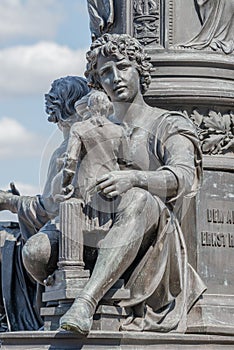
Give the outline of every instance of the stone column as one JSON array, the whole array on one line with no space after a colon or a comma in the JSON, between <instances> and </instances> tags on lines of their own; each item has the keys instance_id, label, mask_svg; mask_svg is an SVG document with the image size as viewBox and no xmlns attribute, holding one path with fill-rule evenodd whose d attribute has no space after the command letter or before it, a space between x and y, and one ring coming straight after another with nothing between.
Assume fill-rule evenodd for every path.
<instances>
[{"instance_id":1,"label":"stone column","mask_svg":"<svg viewBox=\"0 0 234 350\"><path fill-rule=\"evenodd\" d=\"M83 254L83 235L82 228L83 230L82 215L82 203L78 200L73 199L71 200L60 204L60 224L61 236L59 250L59 261L58 265L60 270L70 270L77 269L77 272L84 269Z\"/></svg>"},{"instance_id":2,"label":"stone column","mask_svg":"<svg viewBox=\"0 0 234 350\"><path fill-rule=\"evenodd\" d=\"M45 330L56 330L59 326L59 319L68 309L73 301L83 289L89 278L89 270L84 270L83 251L83 237L82 204L79 200L72 198L72 199L60 204L60 212L59 216L60 222L60 228L61 234L59 244L59 253L58 270L56 270L52 278L50 279L51 283L45 287L45 291L43 294L43 301L47 303L46 307L41 309L41 314L44 318L44 326Z\"/></svg>"},{"instance_id":3,"label":"stone column","mask_svg":"<svg viewBox=\"0 0 234 350\"><path fill-rule=\"evenodd\" d=\"M76 298L79 293L87 282L89 277L89 270L84 270L83 253L83 239L82 202L79 200L73 198L60 204L60 229L61 233L59 245L59 257L58 268L54 275L54 281L52 281L52 285L47 286L43 297L43 301L62 300L72 299Z\"/></svg>"}]
</instances>

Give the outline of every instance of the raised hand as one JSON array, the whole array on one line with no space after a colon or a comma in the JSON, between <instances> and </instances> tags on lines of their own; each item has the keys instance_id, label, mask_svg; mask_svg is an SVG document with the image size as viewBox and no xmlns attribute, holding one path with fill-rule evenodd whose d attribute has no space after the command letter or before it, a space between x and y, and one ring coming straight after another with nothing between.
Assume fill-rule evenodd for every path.
<instances>
[{"instance_id":1,"label":"raised hand","mask_svg":"<svg viewBox=\"0 0 234 350\"><path fill-rule=\"evenodd\" d=\"M20 192L19 192L14 183L15 182L11 182L10 185L10 192L15 195L20 196Z\"/></svg>"}]
</instances>

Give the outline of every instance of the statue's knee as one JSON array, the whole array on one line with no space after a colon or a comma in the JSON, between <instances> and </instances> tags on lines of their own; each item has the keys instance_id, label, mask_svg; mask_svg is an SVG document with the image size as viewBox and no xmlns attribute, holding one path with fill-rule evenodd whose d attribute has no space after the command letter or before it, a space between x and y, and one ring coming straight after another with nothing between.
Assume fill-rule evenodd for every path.
<instances>
[{"instance_id":1,"label":"statue's knee","mask_svg":"<svg viewBox=\"0 0 234 350\"><path fill-rule=\"evenodd\" d=\"M51 253L51 249L49 240L47 236L48 235L46 235L42 233L38 233L28 239L23 248L22 255L24 260L36 263L46 263Z\"/></svg>"},{"instance_id":2,"label":"statue's knee","mask_svg":"<svg viewBox=\"0 0 234 350\"><path fill-rule=\"evenodd\" d=\"M132 195L133 195L135 199L142 201L144 201L144 202L148 200L148 198L152 196L148 191L140 188L134 187L132 190Z\"/></svg>"},{"instance_id":3,"label":"statue's knee","mask_svg":"<svg viewBox=\"0 0 234 350\"><path fill-rule=\"evenodd\" d=\"M136 214L137 216L139 211L142 212L149 202L152 202L152 195L147 191L143 189L139 188L133 188L129 194L129 199L128 201L129 209L132 209Z\"/></svg>"},{"instance_id":4,"label":"statue's knee","mask_svg":"<svg viewBox=\"0 0 234 350\"><path fill-rule=\"evenodd\" d=\"M23 262L26 269L32 276L35 279L41 283L47 278L49 274L53 273L57 266L58 256L58 243L56 239L51 240L47 234L43 233L38 233L28 239L23 248L22 253Z\"/></svg>"}]
</instances>

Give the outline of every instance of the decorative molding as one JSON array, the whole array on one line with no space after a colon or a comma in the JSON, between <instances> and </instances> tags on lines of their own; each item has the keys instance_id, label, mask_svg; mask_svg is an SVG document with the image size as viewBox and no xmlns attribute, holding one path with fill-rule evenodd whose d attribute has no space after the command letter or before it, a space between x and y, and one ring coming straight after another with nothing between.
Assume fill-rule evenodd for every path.
<instances>
[{"instance_id":1,"label":"decorative molding","mask_svg":"<svg viewBox=\"0 0 234 350\"><path fill-rule=\"evenodd\" d=\"M174 0L169 0L168 5L168 42L169 46L172 46L174 43Z\"/></svg>"},{"instance_id":2,"label":"decorative molding","mask_svg":"<svg viewBox=\"0 0 234 350\"><path fill-rule=\"evenodd\" d=\"M160 0L133 0L133 17L134 37L138 39L142 44L146 46L151 45L155 45L160 46L161 28L161 14L162 6Z\"/></svg>"},{"instance_id":3,"label":"decorative molding","mask_svg":"<svg viewBox=\"0 0 234 350\"><path fill-rule=\"evenodd\" d=\"M228 152L234 152L234 112L230 112L226 114L222 114L216 111L210 110L207 115L202 114L195 109L190 117L194 123L197 129L199 137L201 141L202 145L202 153L210 155L225 154Z\"/></svg>"}]
</instances>

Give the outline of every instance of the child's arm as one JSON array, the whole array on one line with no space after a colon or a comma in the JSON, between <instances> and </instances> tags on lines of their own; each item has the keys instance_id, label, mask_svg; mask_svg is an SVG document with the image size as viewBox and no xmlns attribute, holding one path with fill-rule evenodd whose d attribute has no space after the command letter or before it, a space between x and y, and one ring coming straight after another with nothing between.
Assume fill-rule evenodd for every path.
<instances>
[{"instance_id":1,"label":"child's arm","mask_svg":"<svg viewBox=\"0 0 234 350\"><path fill-rule=\"evenodd\" d=\"M70 134L67 148L63 169L62 186L64 189L66 194L66 188L71 184L75 174L79 158L81 147L81 140L76 130L72 128Z\"/></svg>"}]
</instances>

